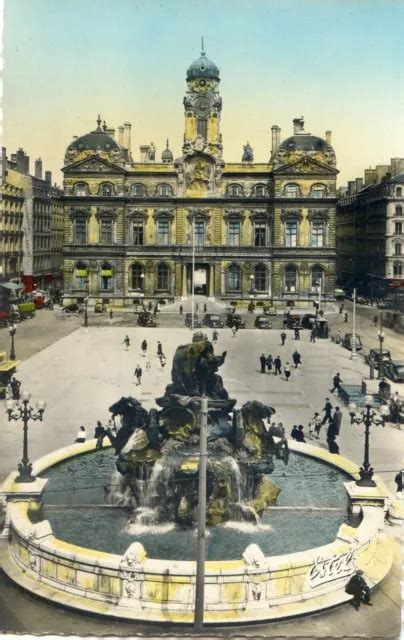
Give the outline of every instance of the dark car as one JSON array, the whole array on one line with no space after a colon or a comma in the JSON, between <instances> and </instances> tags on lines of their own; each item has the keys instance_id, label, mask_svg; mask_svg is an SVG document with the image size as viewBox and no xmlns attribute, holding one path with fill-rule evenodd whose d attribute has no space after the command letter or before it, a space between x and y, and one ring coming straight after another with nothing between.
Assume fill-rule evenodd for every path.
<instances>
[{"instance_id":1,"label":"dark car","mask_svg":"<svg viewBox=\"0 0 404 640\"><path fill-rule=\"evenodd\" d=\"M264 307L264 314L270 316L276 316L277 314L277 309L274 307L273 307L268 306Z\"/></svg>"},{"instance_id":2,"label":"dark car","mask_svg":"<svg viewBox=\"0 0 404 640\"><path fill-rule=\"evenodd\" d=\"M342 341L342 346L348 349L348 350L352 350L353 344L353 334L351 333L346 333ZM362 349L362 345L360 337L358 334L355 334L355 347L356 351L358 351Z\"/></svg>"},{"instance_id":3,"label":"dark car","mask_svg":"<svg viewBox=\"0 0 404 640\"><path fill-rule=\"evenodd\" d=\"M302 319L301 322L301 327L305 329L313 329L316 323L316 316L313 314L305 314Z\"/></svg>"},{"instance_id":4,"label":"dark car","mask_svg":"<svg viewBox=\"0 0 404 640\"><path fill-rule=\"evenodd\" d=\"M107 310L107 308L105 304L101 303L96 303L94 309L95 312L98 313L105 313Z\"/></svg>"},{"instance_id":5,"label":"dark car","mask_svg":"<svg viewBox=\"0 0 404 640\"><path fill-rule=\"evenodd\" d=\"M153 318L153 316L151 312L145 311L147 312L141 312L138 317L137 322L138 325L146 327L157 327L157 325Z\"/></svg>"},{"instance_id":6,"label":"dark car","mask_svg":"<svg viewBox=\"0 0 404 640\"><path fill-rule=\"evenodd\" d=\"M190 328L192 327L192 313L186 313L185 316L185 325ZM194 318L193 327L196 328L200 328L202 325L200 318L198 314L194 314Z\"/></svg>"},{"instance_id":7,"label":"dark car","mask_svg":"<svg viewBox=\"0 0 404 640\"><path fill-rule=\"evenodd\" d=\"M383 362L383 371L386 376L390 379L395 382L404 382L404 361L394 361L388 360L390 361Z\"/></svg>"},{"instance_id":8,"label":"dark car","mask_svg":"<svg viewBox=\"0 0 404 640\"><path fill-rule=\"evenodd\" d=\"M258 315L255 320L255 327L261 329L271 329L272 325L269 319L266 315Z\"/></svg>"},{"instance_id":9,"label":"dark car","mask_svg":"<svg viewBox=\"0 0 404 640\"><path fill-rule=\"evenodd\" d=\"M241 315L238 314L228 313L225 320L225 324L229 327L237 326L238 329L243 328L245 328L245 323L242 319Z\"/></svg>"},{"instance_id":10,"label":"dark car","mask_svg":"<svg viewBox=\"0 0 404 640\"><path fill-rule=\"evenodd\" d=\"M369 353L365 357L366 363L370 365L372 360L375 368L378 369L380 360L380 349L370 349ZM382 349L382 355L383 363L391 361L391 356L390 351L386 349Z\"/></svg>"},{"instance_id":11,"label":"dark car","mask_svg":"<svg viewBox=\"0 0 404 640\"><path fill-rule=\"evenodd\" d=\"M215 314L204 314L202 324L209 327L214 328L221 328L225 325L224 324L219 315Z\"/></svg>"},{"instance_id":12,"label":"dark car","mask_svg":"<svg viewBox=\"0 0 404 640\"><path fill-rule=\"evenodd\" d=\"M62 311L66 313L79 313L81 310L81 308L79 304L77 303L71 303L64 306L63 305Z\"/></svg>"},{"instance_id":13,"label":"dark car","mask_svg":"<svg viewBox=\"0 0 404 640\"><path fill-rule=\"evenodd\" d=\"M283 328L289 329L293 329L302 328L301 320L300 316L296 314L292 315L293 314L287 314L284 319L283 322Z\"/></svg>"}]
</instances>

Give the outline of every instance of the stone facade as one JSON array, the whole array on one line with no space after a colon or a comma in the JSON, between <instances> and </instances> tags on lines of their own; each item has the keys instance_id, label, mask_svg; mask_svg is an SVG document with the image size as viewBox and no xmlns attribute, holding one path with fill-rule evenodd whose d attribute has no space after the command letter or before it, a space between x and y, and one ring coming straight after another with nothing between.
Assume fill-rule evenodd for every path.
<instances>
[{"instance_id":1,"label":"stone facade","mask_svg":"<svg viewBox=\"0 0 404 640\"><path fill-rule=\"evenodd\" d=\"M23 232L22 228L23 220L24 193L23 176L19 173L7 167L3 149L2 166L1 203L0 232L0 281L7 282L11 280L16 281L21 281L23 273L22 259L23 257Z\"/></svg>"},{"instance_id":2,"label":"stone facade","mask_svg":"<svg viewBox=\"0 0 404 640\"><path fill-rule=\"evenodd\" d=\"M96 129L72 142L66 151L64 170L64 289L66 302L81 299L87 292L92 302L104 300L107 304L128 305L139 300L186 298L192 291L192 254L195 246L195 291L210 297L247 302L251 297L275 305L311 305L321 285L322 298L334 298L335 252L336 161L328 131L324 140L305 132L303 119L294 120L294 134L281 143L279 127L272 127L272 152L268 163L254 163L251 145L245 145L241 163L224 162L220 124L222 101L219 92L219 70L203 53L187 70L187 93L184 98L185 128L182 155L175 160L167 144L160 161L156 161L154 144L141 146L140 162L132 160L130 145L130 124L118 128L118 136L98 119Z\"/></svg>"}]
</instances>

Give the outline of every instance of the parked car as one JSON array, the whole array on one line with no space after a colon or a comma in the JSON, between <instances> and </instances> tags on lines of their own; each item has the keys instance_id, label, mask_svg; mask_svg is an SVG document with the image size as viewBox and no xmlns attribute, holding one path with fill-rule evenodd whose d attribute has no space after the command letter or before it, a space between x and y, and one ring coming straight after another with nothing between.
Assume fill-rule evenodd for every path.
<instances>
[{"instance_id":1,"label":"parked car","mask_svg":"<svg viewBox=\"0 0 404 640\"><path fill-rule=\"evenodd\" d=\"M241 328L245 328L245 323L242 319L242 316L238 314L228 313L227 314L225 320L225 322L226 326L230 327L237 326L239 330Z\"/></svg>"},{"instance_id":2,"label":"parked car","mask_svg":"<svg viewBox=\"0 0 404 640\"><path fill-rule=\"evenodd\" d=\"M261 329L271 329L272 327L271 323L269 319L266 315L257 315L255 321L255 327Z\"/></svg>"},{"instance_id":3,"label":"parked car","mask_svg":"<svg viewBox=\"0 0 404 640\"><path fill-rule=\"evenodd\" d=\"M221 328L225 325L224 324L219 315L215 314L210 314L208 313L203 316L202 324L209 327L214 328Z\"/></svg>"},{"instance_id":4,"label":"parked car","mask_svg":"<svg viewBox=\"0 0 404 640\"><path fill-rule=\"evenodd\" d=\"M190 328L192 327L192 312L190 312L185 314L185 325ZM195 328L199 328L203 325L202 324L201 320L198 314L194 314L194 318L193 327Z\"/></svg>"},{"instance_id":5,"label":"parked car","mask_svg":"<svg viewBox=\"0 0 404 640\"><path fill-rule=\"evenodd\" d=\"M302 328L301 320L300 316L296 314L292 315L293 314L289 314L287 315L286 315L283 321L283 328L290 329Z\"/></svg>"},{"instance_id":6,"label":"parked car","mask_svg":"<svg viewBox=\"0 0 404 640\"><path fill-rule=\"evenodd\" d=\"M305 314L302 319L301 322L301 327L305 329L312 329L314 326L316 322L316 316L313 314Z\"/></svg>"},{"instance_id":7,"label":"parked car","mask_svg":"<svg viewBox=\"0 0 404 640\"><path fill-rule=\"evenodd\" d=\"M341 300L345 299L346 295L345 291L344 290L340 288L336 288L334 293L336 300Z\"/></svg>"},{"instance_id":8,"label":"parked car","mask_svg":"<svg viewBox=\"0 0 404 640\"><path fill-rule=\"evenodd\" d=\"M96 303L94 307L95 314L96 313L105 313L107 310L107 308L105 304L101 303Z\"/></svg>"},{"instance_id":9,"label":"parked car","mask_svg":"<svg viewBox=\"0 0 404 640\"><path fill-rule=\"evenodd\" d=\"M265 307L264 308L264 314L270 316L276 316L277 314L277 309L273 307L267 306Z\"/></svg>"},{"instance_id":10,"label":"parked car","mask_svg":"<svg viewBox=\"0 0 404 640\"><path fill-rule=\"evenodd\" d=\"M342 341L342 346L348 349L348 350L352 350L353 344L354 344L353 339L353 334L351 333L346 333ZM355 334L355 347L356 351L358 351L362 349L362 345L360 337L358 334Z\"/></svg>"},{"instance_id":11,"label":"parked car","mask_svg":"<svg viewBox=\"0 0 404 640\"><path fill-rule=\"evenodd\" d=\"M27 318L31 318L35 317L36 311L36 307L34 302L22 302L17 304L17 309L19 314L20 320Z\"/></svg>"},{"instance_id":12,"label":"parked car","mask_svg":"<svg viewBox=\"0 0 404 640\"><path fill-rule=\"evenodd\" d=\"M386 376L390 379L395 382L404 382L404 361L394 361L390 360L383 363L383 371Z\"/></svg>"},{"instance_id":13,"label":"parked car","mask_svg":"<svg viewBox=\"0 0 404 640\"><path fill-rule=\"evenodd\" d=\"M66 313L79 313L80 311L80 305L76 303L71 303L64 306L63 305L62 311Z\"/></svg>"},{"instance_id":14,"label":"parked car","mask_svg":"<svg viewBox=\"0 0 404 640\"><path fill-rule=\"evenodd\" d=\"M369 353L365 355L365 359L366 363L370 365L371 361L373 361L374 366L377 370L379 368L380 356L380 349L370 349ZM389 350L383 348L382 353L383 364L384 363L391 360L391 355Z\"/></svg>"},{"instance_id":15,"label":"parked car","mask_svg":"<svg viewBox=\"0 0 404 640\"><path fill-rule=\"evenodd\" d=\"M152 312L147 311L145 312L141 312L138 317L137 322L138 325L148 327L157 327L157 323L154 321Z\"/></svg>"}]
</instances>

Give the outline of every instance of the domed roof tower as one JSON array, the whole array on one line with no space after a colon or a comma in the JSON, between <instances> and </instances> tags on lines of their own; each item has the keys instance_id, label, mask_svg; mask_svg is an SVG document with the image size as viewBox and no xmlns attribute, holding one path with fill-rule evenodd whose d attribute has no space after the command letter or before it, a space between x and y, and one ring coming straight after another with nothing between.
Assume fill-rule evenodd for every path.
<instances>
[{"instance_id":1,"label":"domed roof tower","mask_svg":"<svg viewBox=\"0 0 404 640\"><path fill-rule=\"evenodd\" d=\"M65 155L65 164L69 164L91 155L102 155L109 158L112 162L127 161L128 157L128 150L119 144L112 136L109 130L104 123L104 127L101 127L101 116L97 117L97 128L90 132L74 139L67 148Z\"/></svg>"},{"instance_id":2,"label":"domed roof tower","mask_svg":"<svg viewBox=\"0 0 404 640\"><path fill-rule=\"evenodd\" d=\"M162 163L168 164L173 162L173 155L170 149L169 148L169 140L167 139L166 143L166 147L163 151L161 157Z\"/></svg>"},{"instance_id":3,"label":"domed roof tower","mask_svg":"<svg viewBox=\"0 0 404 640\"><path fill-rule=\"evenodd\" d=\"M291 163L303 156L310 156L319 161L334 167L336 166L336 158L334 150L331 144L331 132L326 132L326 139L314 135L304 130L304 117L293 119L294 134L282 141L275 150L271 159L276 167L285 164Z\"/></svg>"},{"instance_id":4,"label":"domed roof tower","mask_svg":"<svg viewBox=\"0 0 404 640\"><path fill-rule=\"evenodd\" d=\"M188 67L187 72L187 76L186 78L187 82L193 79L199 79L203 78L208 79L214 79L220 82L219 69L212 61L207 58L205 53L202 38L202 49L200 57L196 60Z\"/></svg>"}]
</instances>

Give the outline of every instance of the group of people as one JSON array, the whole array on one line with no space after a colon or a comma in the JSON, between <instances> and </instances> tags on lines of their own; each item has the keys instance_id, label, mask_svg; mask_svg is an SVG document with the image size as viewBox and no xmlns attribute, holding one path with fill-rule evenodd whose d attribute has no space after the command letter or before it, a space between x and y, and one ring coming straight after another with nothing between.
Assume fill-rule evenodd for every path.
<instances>
[{"instance_id":1,"label":"group of people","mask_svg":"<svg viewBox=\"0 0 404 640\"><path fill-rule=\"evenodd\" d=\"M260 357L260 370L261 374L267 373L271 374L273 369L275 370L273 372L275 376L282 375L282 361L279 355L273 358L271 354L266 356L263 352ZM296 370L302 363L301 356L297 350L293 353L292 358ZM290 364L287 360L284 366L284 372L285 380L289 381L291 374Z\"/></svg>"},{"instance_id":2,"label":"group of people","mask_svg":"<svg viewBox=\"0 0 404 640\"><path fill-rule=\"evenodd\" d=\"M329 451L330 453L339 454L339 447L336 440L340 432L342 420L342 413L339 406L335 406L334 410L329 398L326 398L322 411L324 415L322 418L319 412L315 412L308 424L308 435L309 439L319 439L322 426L328 422L327 434L326 436ZM291 432L291 438L299 442L306 442L306 438L303 425L294 425Z\"/></svg>"},{"instance_id":3,"label":"group of people","mask_svg":"<svg viewBox=\"0 0 404 640\"><path fill-rule=\"evenodd\" d=\"M96 445L96 449L102 448L104 438L108 436L108 431L112 432L115 436L117 433L117 429L115 423L113 419L109 419L106 427L103 426L101 421L99 419L96 425L93 437L97 440ZM79 428L76 439L75 438L75 443L82 443L86 442L87 433L85 428L82 424Z\"/></svg>"},{"instance_id":4,"label":"group of people","mask_svg":"<svg viewBox=\"0 0 404 640\"><path fill-rule=\"evenodd\" d=\"M19 401L21 396L21 383L14 374L9 382L6 386L5 395L6 400L10 399L14 400Z\"/></svg>"}]
</instances>

